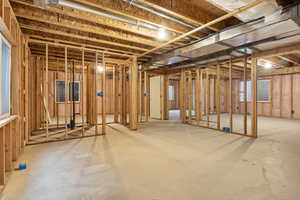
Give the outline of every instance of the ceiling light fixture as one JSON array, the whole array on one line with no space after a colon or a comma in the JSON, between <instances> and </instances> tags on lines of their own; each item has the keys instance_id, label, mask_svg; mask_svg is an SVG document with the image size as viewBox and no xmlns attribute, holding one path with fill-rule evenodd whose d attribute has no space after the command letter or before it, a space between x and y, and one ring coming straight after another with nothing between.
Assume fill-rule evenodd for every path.
<instances>
[{"instance_id":1,"label":"ceiling light fixture","mask_svg":"<svg viewBox=\"0 0 300 200\"><path fill-rule=\"evenodd\" d=\"M104 71L104 67L100 65L98 67L97 65L97 70L100 74L101 73Z\"/></svg>"},{"instance_id":2,"label":"ceiling light fixture","mask_svg":"<svg viewBox=\"0 0 300 200\"><path fill-rule=\"evenodd\" d=\"M269 69L273 67L272 63L268 62L267 61L264 65L265 70L266 69Z\"/></svg>"},{"instance_id":3,"label":"ceiling light fixture","mask_svg":"<svg viewBox=\"0 0 300 200\"><path fill-rule=\"evenodd\" d=\"M160 41L165 40L166 40L167 34L165 29L164 28L160 28L158 31L158 36L157 36L159 40L162 40Z\"/></svg>"}]
</instances>

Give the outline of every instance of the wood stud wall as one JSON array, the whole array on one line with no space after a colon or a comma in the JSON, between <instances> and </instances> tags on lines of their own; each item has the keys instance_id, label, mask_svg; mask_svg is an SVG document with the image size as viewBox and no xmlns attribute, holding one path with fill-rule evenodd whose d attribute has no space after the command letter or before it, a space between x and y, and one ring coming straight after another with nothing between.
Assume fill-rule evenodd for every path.
<instances>
[{"instance_id":1,"label":"wood stud wall","mask_svg":"<svg viewBox=\"0 0 300 200\"><path fill-rule=\"evenodd\" d=\"M29 72L28 63L29 65L29 53L27 40L21 32L20 28L8 0L1 0L0 5L0 30L3 36L9 41L12 46L11 52L11 116L4 118L0 117L0 185L5 185L7 181L7 173L12 171L19 156L28 140L28 130L31 124L29 124L31 116L29 111L28 102L30 91L28 90L29 78L28 76Z\"/></svg>"}]
</instances>

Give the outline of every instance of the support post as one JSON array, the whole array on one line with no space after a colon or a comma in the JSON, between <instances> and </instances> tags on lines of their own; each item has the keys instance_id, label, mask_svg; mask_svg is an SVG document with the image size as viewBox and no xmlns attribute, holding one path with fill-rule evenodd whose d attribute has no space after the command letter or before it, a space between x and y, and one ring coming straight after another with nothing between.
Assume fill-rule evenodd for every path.
<instances>
[{"instance_id":1,"label":"support post","mask_svg":"<svg viewBox=\"0 0 300 200\"><path fill-rule=\"evenodd\" d=\"M144 75L144 109L145 121L148 121L149 119L149 77L147 72L145 70Z\"/></svg>"},{"instance_id":2,"label":"support post","mask_svg":"<svg viewBox=\"0 0 300 200\"><path fill-rule=\"evenodd\" d=\"M229 106L230 120L229 118L230 122L230 130L231 134L233 130L233 118L232 113L233 115L233 110L232 103L233 105L232 92L233 87L232 82L232 59L231 57L229 64L229 104L230 108Z\"/></svg>"},{"instance_id":3,"label":"support post","mask_svg":"<svg viewBox=\"0 0 300 200\"><path fill-rule=\"evenodd\" d=\"M180 118L183 123L187 122L186 121L186 114L185 97L185 90L186 80L185 71L183 70L181 70L180 88Z\"/></svg>"},{"instance_id":4,"label":"support post","mask_svg":"<svg viewBox=\"0 0 300 200\"><path fill-rule=\"evenodd\" d=\"M118 65L115 65L113 69L113 87L114 103L114 122L117 123L118 123L119 119L119 115L118 113L119 109L118 94L118 88L119 84L118 79Z\"/></svg>"},{"instance_id":5,"label":"support post","mask_svg":"<svg viewBox=\"0 0 300 200\"><path fill-rule=\"evenodd\" d=\"M166 74L162 76L162 85L161 83L162 89L161 87L162 95L162 103L161 101L162 109L162 118L163 120L167 120L169 119L168 110L168 74L167 76Z\"/></svg>"},{"instance_id":6,"label":"support post","mask_svg":"<svg viewBox=\"0 0 300 200\"><path fill-rule=\"evenodd\" d=\"M220 78L221 68L219 63L218 62L217 68L217 72L216 87L215 85L216 91L216 101L217 117L217 129L220 130L221 118L220 114L221 112L221 98L220 91L221 93L220 88Z\"/></svg>"},{"instance_id":7,"label":"support post","mask_svg":"<svg viewBox=\"0 0 300 200\"><path fill-rule=\"evenodd\" d=\"M251 73L252 91L252 124L251 122L252 128L252 136L256 138L257 138L257 58L252 58L251 67Z\"/></svg>"},{"instance_id":8,"label":"support post","mask_svg":"<svg viewBox=\"0 0 300 200\"><path fill-rule=\"evenodd\" d=\"M97 84L97 75L98 59L98 52L96 52L96 60L94 70L94 94L91 96L95 97L95 109L94 113L95 121L95 135L98 135L98 97L97 93L98 95Z\"/></svg>"},{"instance_id":9,"label":"support post","mask_svg":"<svg viewBox=\"0 0 300 200\"><path fill-rule=\"evenodd\" d=\"M137 130L137 105L137 97L138 89L137 85L138 79L137 81L138 76L137 57L135 56L133 56L132 60L132 64L130 67L130 106L130 129L133 130Z\"/></svg>"},{"instance_id":10,"label":"support post","mask_svg":"<svg viewBox=\"0 0 300 200\"><path fill-rule=\"evenodd\" d=\"M200 100L201 96L200 91L201 93L200 84L200 70L198 67L196 70L195 88L195 109L196 121L198 124L201 119L200 114L201 113Z\"/></svg>"},{"instance_id":11,"label":"support post","mask_svg":"<svg viewBox=\"0 0 300 200\"><path fill-rule=\"evenodd\" d=\"M65 80L65 95L64 108L65 128L65 137L67 137L68 128L67 127L67 103L68 99L67 97L68 91L67 87L68 89L68 82L67 78L68 68L67 47L65 47L65 72L64 76Z\"/></svg>"},{"instance_id":12,"label":"support post","mask_svg":"<svg viewBox=\"0 0 300 200\"><path fill-rule=\"evenodd\" d=\"M247 135L247 108L248 110L247 105L247 92L248 94L247 89L247 57L245 57L244 60L244 70L243 74L244 88L244 135Z\"/></svg>"},{"instance_id":13,"label":"support post","mask_svg":"<svg viewBox=\"0 0 300 200\"><path fill-rule=\"evenodd\" d=\"M46 60L45 58L46 62L46 66L45 73L46 71L45 80L45 96L44 94L45 102L45 109L47 112L48 108L48 102L49 98L48 91L49 78L48 75L49 77L48 70L48 44L46 44ZM49 121L48 116L46 111L46 138L50 137L49 136Z\"/></svg>"},{"instance_id":14,"label":"support post","mask_svg":"<svg viewBox=\"0 0 300 200\"><path fill-rule=\"evenodd\" d=\"M102 134L105 135L106 133L106 94L107 96L106 91L106 66L105 59L105 55L103 52L102 57L102 64L103 68L102 79L102 90L103 94L102 99Z\"/></svg>"},{"instance_id":15,"label":"support post","mask_svg":"<svg viewBox=\"0 0 300 200\"><path fill-rule=\"evenodd\" d=\"M192 100L193 102L192 95L193 97L192 88L193 90L192 85L192 71L190 71L192 70L188 71L188 118L190 123L192 120Z\"/></svg>"}]
</instances>

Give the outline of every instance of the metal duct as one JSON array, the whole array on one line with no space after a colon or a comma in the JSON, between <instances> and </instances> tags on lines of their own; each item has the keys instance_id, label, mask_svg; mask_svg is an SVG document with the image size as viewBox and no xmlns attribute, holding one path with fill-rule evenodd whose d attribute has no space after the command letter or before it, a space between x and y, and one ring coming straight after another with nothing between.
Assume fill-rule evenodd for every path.
<instances>
[{"instance_id":1,"label":"metal duct","mask_svg":"<svg viewBox=\"0 0 300 200\"><path fill-rule=\"evenodd\" d=\"M187 22L182 19L178 18L167 13L150 6L147 5L143 3L138 0L122 0L129 3L131 3L130 4L140 8L148 11L159 16L175 22L189 27L194 29L198 27L197 25ZM206 34L209 34L214 33L209 29L204 29L200 31L204 33Z\"/></svg>"},{"instance_id":2,"label":"metal duct","mask_svg":"<svg viewBox=\"0 0 300 200\"><path fill-rule=\"evenodd\" d=\"M264 2L263 2L257 6L247 10L241 13L237 14L237 18L244 22L257 18L265 16L270 15L280 8L277 4L276 0L268 0ZM221 0L206 0L209 2L219 8L223 10L228 12L232 11L249 3L254 0L225 0L227 1Z\"/></svg>"},{"instance_id":3,"label":"metal duct","mask_svg":"<svg viewBox=\"0 0 300 200\"><path fill-rule=\"evenodd\" d=\"M113 19L121 21L127 23L135 25L142 26L146 28L154 30L158 30L160 27L150 24L134 20L126 18L104 11L90 7L89 7L76 3L65 0L48 0L49 2L49 4L56 4L68 7L77 9L83 11L99 15Z\"/></svg>"},{"instance_id":4,"label":"metal duct","mask_svg":"<svg viewBox=\"0 0 300 200\"><path fill-rule=\"evenodd\" d=\"M167 54L154 58L152 62L169 67L173 67L195 63L199 64L211 61L214 59L225 59L231 56L241 56L245 54L251 54L254 46L256 51L264 50L268 50L268 45L259 45L268 42L279 46L281 45L290 38L297 37L300 33L300 29L298 23L300 18L299 16L299 12L295 12L300 8L298 4L285 9L281 9L269 16L260 18L244 24L219 32L190 45L177 48ZM176 59L171 58L176 56Z\"/></svg>"}]
</instances>

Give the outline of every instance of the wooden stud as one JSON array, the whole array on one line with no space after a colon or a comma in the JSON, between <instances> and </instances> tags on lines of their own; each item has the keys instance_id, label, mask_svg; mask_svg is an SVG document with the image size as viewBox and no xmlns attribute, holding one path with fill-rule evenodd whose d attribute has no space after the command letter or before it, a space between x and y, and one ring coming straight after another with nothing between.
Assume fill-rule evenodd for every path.
<instances>
[{"instance_id":1,"label":"wooden stud","mask_svg":"<svg viewBox=\"0 0 300 200\"><path fill-rule=\"evenodd\" d=\"M232 91L233 87L232 82L232 59L231 57L229 64L229 104L230 108L229 106L230 120L230 133L234 132L233 131L233 115L232 117L233 112L233 108L232 105L233 107Z\"/></svg>"},{"instance_id":2,"label":"wooden stud","mask_svg":"<svg viewBox=\"0 0 300 200\"><path fill-rule=\"evenodd\" d=\"M6 158L5 157L5 132L4 127L1 127L0 130L0 185L4 185L5 183L5 162Z\"/></svg>"},{"instance_id":3,"label":"wooden stud","mask_svg":"<svg viewBox=\"0 0 300 200\"><path fill-rule=\"evenodd\" d=\"M290 118L293 119L294 117L294 104L293 106L294 102L294 98L293 100L294 96L293 94L294 86L294 79L293 81L294 77L292 73L290 76L290 87L291 85L290 89L290 93L291 97L290 102L291 106L290 111Z\"/></svg>"},{"instance_id":4,"label":"wooden stud","mask_svg":"<svg viewBox=\"0 0 300 200\"><path fill-rule=\"evenodd\" d=\"M97 82L97 77L98 61L98 52L96 52L96 58L94 70L94 89L93 93L95 94L91 95L94 97L95 101L94 117L95 123L95 135L98 135L98 98L97 93L98 95Z\"/></svg>"},{"instance_id":5,"label":"wooden stud","mask_svg":"<svg viewBox=\"0 0 300 200\"><path fill-rule=\"evenodd\" d=\"M257 58L252 58L251 67L252 67L251 72L252 91L252 124L251 122L252 128L252 136L256 138L257 136Z\"/></svg>"},{"instance_id":6,"label":"wooden stud","mask_svg":"<svg viewBox=\"0 0 300 200\"><path fill-rule=\"evenodd\" d=\"M45 91L44 89L45 93L44 97L45 99L45 105L47 111L48 107L49 102L48 104L49 99L48 90L49 86L49 82L48 77L49 79L48 68L48 44L46 44L46 57L45 62L46 60L45 67L46 65L45 74L46 72L45 81ZM48 139L49 133L49 120L46 116L46 136Z\"/></svg>"},{"instance_id":7,"label":"wooden stud","mask_svg":"<svg viewBox=\"0 0 300 200\"><path fill-rule=\"evenodd\" d=\"M130 119L130 129L133 130L137 130L137 95L138 89L137 85L138 79L137 81L138 76L137 57L135 56L133 56L132 60L132 64L130 67L130 76L129 74L130 82L130 113L129 111Z\"/></svg>"},{"instance_id":8,"label":"wooden stud","mask_svg":"<svg viewBox=\"0 0 300 200\"><path fill-rule=\"evenodd\" d=\"M248 107L247 102L247 57L245 57L244 62L244 70L243 75L244 89L243 87L244 91L244 135L247 135L247 111L248 113L247 108L248 110L247 105Z\"/></svg>"},{"instance_id":9,"label":"wooden stud","mask_svg":"<svg viewBox=\"0 0 300 200\"><path fill-rule=\"evenodd\" d=\"M192 88L193 90L192 85L192 71L190 71L192 70L188 71L188 97L187 95L188 101L188 118L190 123L192 119L192 104L193 98L192 94L193 96Z\"/></svg>"},{"instance_id":10,"label":"wooden stud","mask_svg":"<svg viewBox=\"0 0 300 200\"><path fill-rule=\"evenodd\" d=\"M220 91L221 93L220 86L221 86L220 83L220 78L221 68L219 63L218 62L217 69L217 74L216 85L215 83L216 87L216 101L217 117L217 129L219 129L220 131L221 118L220 114L221 110L221 96Z\"/></svg>"},{"instance_id":11,"label":"wooden stud","mask_svg":"<svg viewBox=\"0 0 300 200\"><path fill-rule=\"evenodd\" d=\"M149 79L148 74L145 70L144 75L144 109L145 121L147 122L149 118Z\"/></svg>"},{"instance_id":12,"label":"wooden stud","mask_svg":"<svg viewBox=\"0 0 300 200\"><path fill-rule=\"evenodd\" d=\"M206 71L206 86L205 84L206 90L206 115L207 123L207 127L209 127L210 123L210 75L208 71Z\"/></svg>"},{"instance_id":13,"label":"wooden stud","mask_svg":"<svg viewBox=\"0 0 300 200\"><path fill-rule=\"evenodd\" d=\"M106 89L106 66L105 59L105 55L103 52L102 57L102 65L104 69L103 68L102 77L102 90L103 94L102 99L102 134L106 135L106 94L107 96Z\"/></svg>"},{"instance_id":14,"label":"wooden stud","mask_svg":"<svg viewBox=\"0 0 300 200\"><path fill-rule=\"evenodd\" d=\"M168 75L165 74L160 77L162 77L161 81L162 79L161 86L161 93L162 91L161 98L161 104L162 118L163 120L167 120L169 119L168 110Z\"/></svg>"},{"instance_id":15,"label":"wooden stud","mask_svg":"<svg viewBox=\"0 0 300 200\"><path fill-rule=\"evenodd\" d=\"M118 88L119 84L118 79L118 65L115 65L113 68L113 90L114 106L114 122L117 123L118 123L118 119L119 115L118 113L119 107L118 98L119 100L118 92L119 94Z\"/></svg>"},{"instance_id":16,"label":"wooden stud","mask_svg":"<svg viewBox=\"0 0 300 200\"><path fill-rule=\"evenodd\" d=\"M200 68L197 68L196 71L195 88L195 108L196 122L198 123L201 119L200 115L201 111L200 103L201 99L200 101L201 96L200 91L201 93L200 84Z\"/></svg>"},{"instance_id":17,"label":"wooden stud","mask_svg":"<svg viewBox=\"0 0 300 200\"><path fill-rule=\"evenodd\" d=\"M186 109L185 102L186 104L185 99L185 88L186 80L185 71L183 70L181 70L180 88L180 118L183 123L186 123Z\"/></svg>"},{"instance_id":18,"label":"wooden stud","mask_svg":"<svg viewBox=\"0 0 300 200\"><path fill-rule=\"evenodd\" d=\"M11 123L10 123L5 126L5 171L8 172L12 171L12 166L13 168L12 163L12 136Z\"/></svg>"},{"instance_id":19,"label":"wooden stud","mask_svg":"<svg viewBox=\"0 0 300 200\"><path fill-rule=\"evenodd\" d=\"M64 107L65 123L65 137L69 136L68 135L67 119L67 107L68 95L67 97L68 91L68 79L67 75L68 71L68 57L67 50L68 50L66 46L65 48L65 71L64 75L65 81L65 98Z\"/></svg>"},{"instance_id":20,"label":"wooden stud","mask_svg":"<svg viewBox=\"0 0 300 200\"><path fill-rule=\"evenodd\" d=\"M85 95L83 94L84 90L84 75L85 59L85 52L83 48L82 50L82 57L81 74L81 97L80 101L81 109L82 120L81 118L82 124L82 136L84 136L84 131L85 127L84 122L84 97Z\"/></svg>"}]
</instances>

